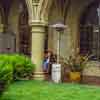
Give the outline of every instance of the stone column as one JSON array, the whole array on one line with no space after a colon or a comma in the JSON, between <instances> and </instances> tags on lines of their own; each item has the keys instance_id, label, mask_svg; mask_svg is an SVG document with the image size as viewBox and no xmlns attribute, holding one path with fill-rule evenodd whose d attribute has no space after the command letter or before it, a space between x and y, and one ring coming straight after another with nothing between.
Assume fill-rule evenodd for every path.
<instances>
[{"instance_id":1,"label":"stone column","mask_svg":"<svg viewBox=\"0 0 100 100\"><path fill-rule=\"evenodd\" d=\"M44 78L44 73L42 69L43 63L44 48L45 33L45 24L41 22L32 22L31 26L32 28L31 32L32 30L32 46L31 51L32 49L31 55L32 61L35 65L36 63L36 68L34 74L34 79L39 80L43 80Z\"/></svg>"}]
</instances>

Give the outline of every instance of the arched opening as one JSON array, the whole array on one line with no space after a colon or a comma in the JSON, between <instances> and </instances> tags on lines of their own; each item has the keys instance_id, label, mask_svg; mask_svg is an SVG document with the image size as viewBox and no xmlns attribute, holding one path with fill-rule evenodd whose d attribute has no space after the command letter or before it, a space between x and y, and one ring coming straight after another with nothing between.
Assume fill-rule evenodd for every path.
<instances>
[{"instance_id":1,"label":"arched opening","mask_svg":"<svg viewBox=\"0 0 100 100\"><path fill-rule=\"evenodd\" d=\"M26 5L23 3L24 4L20 5L20 10L19 21L18 25L19 37L19 52L26 55L30 55L31 49L31 37L30 28L28 24L28 20L29 16L28 18L28 13Z\"/></svg>"},{"instance_id":2,"label":"arched opening","mask_svg":"<svg viewBox=\"0 0 100 100\"><path fill-rule=\"evenodd\" d=\"M28 23L28 11L25 0L1 0L0 2L3 8L4 12L4 22L3 20L4 28L2 34L0 37L2 39L2 43L1 42L0 45L2 44L4 46L2 47L0 47L0 51L2 51L2 53L17 53L15 52L27 55L30 55L30 31Z\"/></svg>"},{"instance_id":3,"label":"arched opening","mask_svg":"<svg viewBox=\"0 0 100 100\"><path fill-rule=\"evenodd\" d=\"M66 19L65 21L67 14L66 16L67 12L68 8L67 8L69 4L69 1L65 0L55 0L51 2L53 3L52 4L48 13L48 19L49 23L51 26L58 23L66 24ZM49 27L48 30L48 48L52 50L56 55L57 53L57 45L58 35L56 29L52 28L53 27ZM66 40L69 40L67 39L67 35L66 32L67 34L66 30L67 32L66 28L63 32L64 33L59 35L61 35L60 44L60 56L63 56L64 57L68 49L67 48L65 45Z\"/></svg>"},{"instance_id":4,"label":"arched opening","mask_svg":"<svg viewBox=\"0 0 100 100\"><path fill-rule=\"evenodd\" d=\"M100 58L100 1L98 0L96 0L90 4L86 9L81 18L80 27L80 53L83 54L88 54L86 53L93 55L93 59L99 60Z\"/></svg>"}]
</instances>

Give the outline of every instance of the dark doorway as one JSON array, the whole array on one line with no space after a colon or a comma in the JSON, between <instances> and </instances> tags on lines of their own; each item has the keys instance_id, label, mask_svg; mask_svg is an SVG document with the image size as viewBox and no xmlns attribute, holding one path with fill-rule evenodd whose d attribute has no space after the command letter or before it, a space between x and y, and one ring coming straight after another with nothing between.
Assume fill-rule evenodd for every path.
<instances>
[{"instance_id":1,"label":"dark doorway","mask_svg":"<svg viewBox=\"0 0 100 100\"><path fill-rule=\"evenodd\" d=\"M28 24L28 13L27 8L25 4L22 4L22 8L20 9L22 9L20 13L19 20L19 44L20 48L19 46L19 51L21 54L30 55L31 49L31 35L30 28Z\"/></svg>"},{"instance_id":2,"label":"dark doorway","mask_svg":"<svg viewBox=\"0 0 100 100\"><path fill-rule=\"evenodd\" d=\"M100 59L100 2L99 0L95 0L95 2L91 3L86 9L81 18L80 29L80 50L81 54L85 54L89 53L87 54L92 54L95 59Z\"/></svg>"}]
</instances>

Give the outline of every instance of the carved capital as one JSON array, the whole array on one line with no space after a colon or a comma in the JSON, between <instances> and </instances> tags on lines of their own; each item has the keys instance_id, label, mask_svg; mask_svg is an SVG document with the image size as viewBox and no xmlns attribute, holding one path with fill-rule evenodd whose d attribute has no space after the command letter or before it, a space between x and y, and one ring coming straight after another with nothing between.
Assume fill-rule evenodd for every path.
<instances>
[{"instance_id":1,"label":"carved capital","mask_svg":"<svg viewBox=\"0 0 100 100\"><path fill-rule=\"evenodd\" d=\"M39 21L37 22L32 22L30 25L32 29L31 30L32 33L45 33L45 29L47 25L46 23Z\"/></svg>"},{"instance_id":2,"label":"carved capital","mask_svg":"<svg viewBox=\"0 0 100 100\"><path fill-rule=\"evenodd\" d=\"M40 17L40 13L39 8L40 6L38 5L40 4L39 1L41 0L32 0L33 13L34 20L40 20L41 18Z\"/></svg>"}]
</instances>

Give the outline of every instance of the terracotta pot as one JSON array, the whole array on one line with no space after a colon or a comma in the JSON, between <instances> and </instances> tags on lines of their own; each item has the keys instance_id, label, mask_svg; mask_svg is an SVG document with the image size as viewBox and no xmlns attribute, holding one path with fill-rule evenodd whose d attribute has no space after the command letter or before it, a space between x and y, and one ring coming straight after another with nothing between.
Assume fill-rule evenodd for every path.
<instances>
[{"instance_id":1,"label":"terracotta pot","mask_svg":"<svg viewBox=\"0 0 100 100\"><path fill-rule=\"evenodd\" d=\"M79 72L70 72L69 75L70 81L73 82L80 82L81 78L81 73Z\"/></svg>"}]
</instances>

